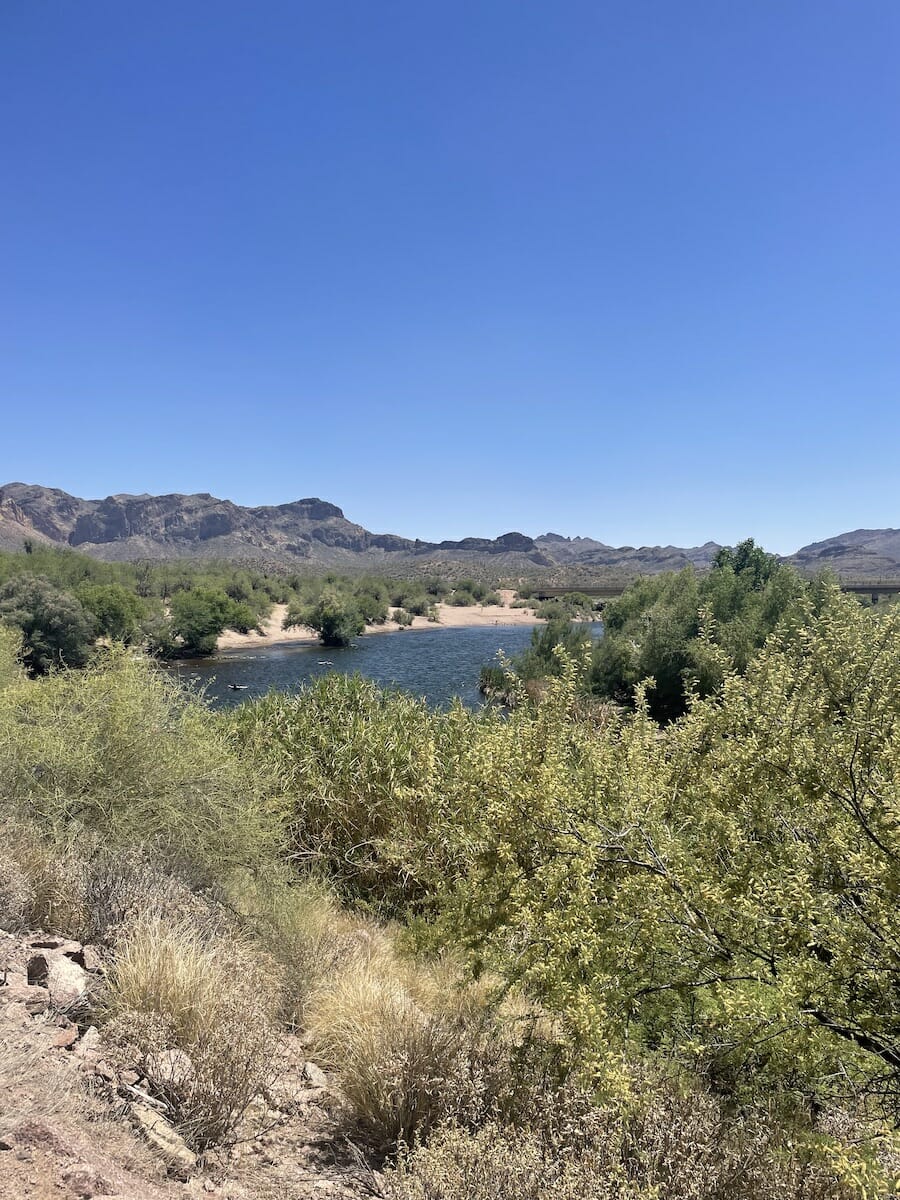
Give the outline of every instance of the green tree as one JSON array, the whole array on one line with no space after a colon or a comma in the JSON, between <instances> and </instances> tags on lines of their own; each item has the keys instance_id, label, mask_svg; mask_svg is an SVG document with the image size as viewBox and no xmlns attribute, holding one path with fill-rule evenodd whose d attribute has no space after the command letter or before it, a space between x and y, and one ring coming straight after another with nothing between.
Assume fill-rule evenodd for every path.
<instances>
[{"instance_id":1,"label":"green tree","mask_svg":"<svg viewBox=\"0 0 900 1200\"><path fill-rule=\"evenodd\" d=\"M225 628L244 625L247 614L245 606L237 605L225 592L210 588L201 587L175 593L171 601L171 625L173 632L183 640L183 649L186 654L201 656L211 654L215 651L218 636Z\"/></svg>"},{"instance_id":2,"label":"green tree","mask_svg":"<svg viewBox=\"0 0 900 1200\"><path fill-rule=\"evenodd\" d=\"M657 720L670 721L685 711L689 692L707 695L721 686L728 662L742 672L770 634L784 621L792 621L807 587L790 565L781 564L749 539L736 547L719 550L710 571L702 576L692 568L642 579L604 609L604 636L595 648L591 687L597 693L627 703L633 702L636 686L646 678L655 681L647 696L650 710ZM711 642L724 654L709 654Z\"/></svg>"},{"instance_id":3,"label":"green tree","mask_svg":"<svg viewBox=\"0 0 900 1200\"><path fill-rule=\"evenodd\" d=\"M92 583L83 585L77 589L77 598L93 619L95 637L106 637L127 643L133 642L139 635L141 623L146 615L146 606L135 594L119 584L100 584Z\"/></svg>"},{"instance_id":4,"label":"green tree","mask_svg":"<svg viewBox=\"0 0 900 1200\"><path fill-rule=\"evenodd\" d=\"M61 667L81 667L87 662L93 640L92 621L79 601L69 593L59 589L42 576L23 575L8 581L0 589L0 622L21 629L26 663L30 672L39 675Z\"/></svg>"},{"instance_id":5,"label":"green tree","mask_svg":"<svg viewBox=\"0 0 900 1200\"><path fill-rule=\"evenodd\" d=\"M323 646L338 647L349 645L353 637L362 633L366 624L353 602L332 587L327 587L313 606L301 608L290 607L284 619L284 629L300 625L311 629L318 633Z\"/></svg>"}]
</instances>

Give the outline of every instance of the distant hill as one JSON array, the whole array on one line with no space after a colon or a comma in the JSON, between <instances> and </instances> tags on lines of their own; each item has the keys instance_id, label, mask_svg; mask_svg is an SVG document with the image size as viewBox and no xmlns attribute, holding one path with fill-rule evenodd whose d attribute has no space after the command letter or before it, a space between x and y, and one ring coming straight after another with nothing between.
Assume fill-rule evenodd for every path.
<instances>
[{"instance_id":1,"label":"distant hill","mask_svg":"<svg viewBox=\"0 0 900 1200\"><path fill-rule=\"evenodd\" d=\"M205 493L163 496L119 494L100 500L84 500L57 489L12 482L0 488L0 548L19 550L27 539L73 548L105 560L216 558L295 567L400 571L452 563L489 566L494 574L539 572L556 568L570 575L577 568L592 576L606 572L624 576L709 565L719 547L714 541L692 549L669 546L615 547L594 539L547 533L534 539L513 531L493 539L473 538L438 543L371 532L347 519L340 508L319 498L306 498L275 506L244 507ZM805 571L828 566L842 574L868 578L900 575L900 530L860 530L800 549L790 560Z\"/></svg>"},{"instance_id":2,"label":"distant hill","mask_svg":"<svg viewBox=\"0 0 900 1200\"><path fill-rule=\"evenodd\" d=\"M844 577L865 579L892 578L900 575L900 530L887 528L883 529L860 529L803 547L787 559L806 574L827 568Z\"/></svg>"}]
</instances>

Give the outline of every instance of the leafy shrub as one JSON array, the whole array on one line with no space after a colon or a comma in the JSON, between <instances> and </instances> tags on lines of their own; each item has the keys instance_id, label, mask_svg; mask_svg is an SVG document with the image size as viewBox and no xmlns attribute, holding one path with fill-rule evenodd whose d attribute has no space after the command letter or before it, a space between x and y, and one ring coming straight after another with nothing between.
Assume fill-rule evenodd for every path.
<instances>
[{"instance_id":1,"label":"leafy shrub","mask_svg":"<svg viewBox=\"0 0 900 1200\"><path fill-rule=\"evenodd\" d=\"M159 669L125 652L111 653L85 672L67 672L5 688L0 694L0 790L7 812L40 827L43 837L64 842L91 832L111 846L154 844L180 862L193 862L212 877L224 877L229 871L257 863L268 856L274 844L275 828L262 803L256 783L229 747L222 723Z\"/></svg>"},{"instance_id":2,"label":"leafy shrub","mask_svg":"<svg viewBox=\"0 0 900 1200\"><path fill-rule=\"evenodd\" d=\"M392 619L401 627L410 627L413 623L413 614L403 609L395 609L392 615Z\"/></svg>"},{"instance_id":3,"label":"leafy shrub","mask_svg":"<svg viewBox=\"0 0 900 1200\"><path fill-rule=\"evenodd\" d=\"M317 632L323 645L337 647L349 645L352 638L364 631L365 623L353 601L346 598L333 588L327 588L313 606L305 608L291 607L284 619L284 628L303 625Z\"/></svg>"},{"instance_id":4,"label":"leafy shrub","mask_svg":"<svg viewBox=\"0 0 900 1200\"><path fill-rule=\"evenodd\" d=\"M345 895L391 908L422 895L430 856L426 846L433 833L436 813L436 732L442 717L429 711L424 702L400 693L387 693L361 677L331 673L295 698L274 694L235 710L228 718L237 743L248 762L271 773L285 812L292 857L298 865L328 875Z\"/></svg>"},{"instance_id":5,"label":"leafy shrub","mask_svg":"<svg viewBox=\"0 0 900 1200\"><path fill-rule=\"evenodd\" d=\"M452 1125L438 1131L428 1145L420 1145L404 1156L396 1169L387 1173L388 1200L652 1200L665 1195L666 1200L848 1200L858 1193L806 1147L794 1145L765 1124L727 1115L715 1101L702 1094L680 1097L659 1085L651 1096L642 1095L629 1105L606 1110L585 1106L566 1121L565 1104L558 1096L546 1097L546 1112L538 1114L537 1128L489 1123L473 1132ZM548 1114L552 1120L562 1118L563 1129L551 1130L545 1125Z\"/></svg>"},{"instance_id":6,"label":"leafy shrub","mask_svg":"<svg viewBox=\"0 0 900 1200\"><path fill-rule=\"evenodd\" d=\"M63 667L80 667L87 663L93 639L92 621L78 600L68 593L59 589L41 576L23 575L0 586L0 623L18 628L21 632L28 669L38 676Z\"/></svg>"}]
</instances>

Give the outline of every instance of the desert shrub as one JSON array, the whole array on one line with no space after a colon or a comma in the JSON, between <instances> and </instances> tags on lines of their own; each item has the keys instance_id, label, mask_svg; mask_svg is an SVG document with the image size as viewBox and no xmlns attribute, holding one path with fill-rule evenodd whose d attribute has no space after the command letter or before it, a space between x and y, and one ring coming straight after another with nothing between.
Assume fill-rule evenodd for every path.
<instances>
[{"instance_id":1,"label":"desert shrub","mask_svg":"<svg viewBox=\"0 0 900 1200\"><path fill-rule=\"evenodd\" d=\"M311 879L290 883L281 878L274 881L246 880L238 892L232 892L232 900L254 938L280 967L282 1020L290 1027L302 1027L311 997L343 971L359 968L387 954L384 934L373 924L343 912L328 891Z\"/></svg>"},{"instance_id":2,"label":"desert shrub","mask_svg":"<svg viewBox=\"0 0 900 1200\"><path fill-rule=\"evenodd\" d=\"M442 718L430 712L424 702L400 693L382 692L372 681L333 672L296 697L273 694L236 710L228 718L238 747L255 769L266 769L275 780L286 817L292 860L299 866L328 876L345 896L392 909L422 895L438 799L436 793L437 731Z\"/></svg>"},{"instance_id":3,"label":"desert shrub","mask_svg":"<svg viewBox=\"0 0 900 1200\"><path fill-rule=\"evenodd\" d=\"M365 622L353 598L344 595L333 587L327 587L314 604L303 606L291 605L283 621L284 629L301 625L318 632L322 645L332 647L348 646L354 637L364 632Z\"/></svg>"},{"instance_id":4,"label":"desert shrub","mask_svg":"<svg viewBox=\"0 0 900 1200\"><path fill-rule=\"evenodd\" d=\"M395 1150L398 1144L426 1136L433 1126L453 1110L467 1053L471 1050L469 1031L463 1023L425 1011L396 978L364 970L343 973L313 1001L308 1019L316 1057L337 1071L352 1130L376 1153L385 1154Z\"/></svg>"},{"instance_id":5,"label":"desert shrub","mask_svg":"<svg viewBox=\"0 0 900 1200\"><path fill-rule=\"evenodd\" d=\"M834 589L802 629L771 638L743 675L728 673L721 694L694 702L689 713L662 731L639 700L637 713L602 726L572 719L574 680L570 667L532 710L518 709L490 737L490 774L485 745L471 744L479 760L481 805L460 805L445 791L447 811L464 811L469 849L444 900L451 931L471 947L474 964L508 972L569 1020L588 1063L603 1077L611 1046L662 1047L705 1075L719 1091L746 1101L777 1093L790 1105L823 1104L852 1085L887 1119L896 1120L900 1020L893 949L898 939L897 889L900 854L894 799L900 774L900 612L866 610ZM472 762L461 763L455 785L472 787Z\"/></svg>"},{"instance_id":6,"label":"desert shrub","mask_svg":"<svg viewBox=\"0 0 900 1200\"><path fill-rule=\"evenodd\" d=\"M68 843L75 835L95 834L109 845L163 844L177 861L192 862L213 877L266 858L272 845L273 825L265 812L251 772L244 769L228 745L221 722L159 669L121 650L108 655L85 672L64 672L30 683L9 686L0 693L0 792L6 812L38 824L50 838Z\"/></svg>"},{"instance_id":7,"label":"desert shrub","mask_svg":"<svg viewBox=\"0 0 900 1200\"><path fill-rule=\"evenodd\" d=\"M22 680L24 673L21 660L22 650L22 639L20 631L0 623L0 689Z\"/></svg>"},{"instance_id":8,"label":"desert shrub","mask_svg":"<svg viewBox=\"0 0 900 1200\"><path fill-rule=\"evenodd\" d=\"M392 620L396 622L400 627L410 627L413 623L413 614L401 608L393 610L392 616Z\"/></svg>"},{"instance_id":9,"label":"desert shrub","mask_svg":"<svg viewBox=\"0 0 900 1200\"><path fill-rule=\"evenodd\" d=\"M173 919L192 915L210 924L222 910L205 889L198 893L196 877L189 863L179 864L162 848L109 846L96 836L85 834L73 839L55 838L36 823L8 820L0 824L0 926L12 930L36 929L99 944L113 945L129 922L139 916L153 913Z\"/></svg>"},{"instance_id":10,"label":"desert shrub","mask_svg":"<svg viewBox=\"0 0 900 1200\"><path fill-rule=\"evenodd\" d=\"M87 663L93 639L92 620L78 600L67 592L56 587L42 576L24 575L0 585L0 623L20 630L28 669L37 676L64 667L80 667Z\"/></svg>"},{"instance_id":11,"label":"desert shrub","mask_svg":"<svg viewBox=\"0 0 900 1200\"><path fill-rule=\"evenodd\" d=\"M534 1094L548 1090L550 1080L558 1081L569 1067L563 1048L548 1033L555 1029L542 1015L530 1011L517 996L515 1003L498 1003L495 982L462 984L458 965L451 960L407 962L394 956L389 945L383 945L367 960L341 971L313 995L307 1012L308 1032L316 1057L338 1074L347 1129L378 1155L394 1154L398 1147L425 1138L441 1122L456 1121L474 1129L489 1118L530 1119Z\"/></svg>"},{"instance_id":12,"label":"desert shrub","mask_svg":"<svg viewBox=\"0 0 900 1200\"><path fill-rule=\"evenodd\" d=\"M231 1139L255 1097L270 1087L278 1070L277 975L264 969L264 956L236 937L213 937L194 922L171 922L154 915L131 922L112 962L106 997L107 1037L117 1045L119 1057L141 1070L153 1090L167 1102L178 1127L192 1146L200 1151Z\"/></svg>"},{"instance_id":13,"label":"desert shrub","mask_svg":"<svg viewBox=\"0 0 900 1200\"><path fill-rule=\"evenodd\" d=\"M772 1130L725 1119L715 1103L696 1096L687 1104L672 1106L667 1099L627 1113L595 1111L587 1114L576 1134L575 1145L561 1143L532 1130L490 1123L473 1132L452 1125L438 1131L429 1144L416 1146L387 1177L388 1200L654 1200L665 1195L666 1200L849 1200L856 1192L810 1153L778 1138Z\"/></svg>"},{"instance_id":14,"label":"desert shrub","mask_svg":"<svg viewBox=\"0 0 900 1200\"><path fill-rule=\"evenodd\" d=\"M423 593L409 596L404 601L403 606L407 612L413 615L426 615L433 602L430 597Z\"/></svg>"},{"instance_id":15,"label":"desert shrub","mask_svg":"<svg viewBox=\"0 0 900 1200\"><path fill-rule=\"evenodd\" d=\"M9 818L0 822L0 926L14 932L40 928L48 932L78 937L85 926L85 862L71 846L48 839L37 826Z\"/></svg>"}]
</instances>

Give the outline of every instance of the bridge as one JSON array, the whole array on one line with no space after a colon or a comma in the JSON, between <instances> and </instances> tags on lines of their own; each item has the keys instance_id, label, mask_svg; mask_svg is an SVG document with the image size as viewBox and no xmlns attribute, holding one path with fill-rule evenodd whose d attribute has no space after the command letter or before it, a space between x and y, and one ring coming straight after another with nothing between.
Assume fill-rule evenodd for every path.
<instances>
[{"instance_id":1,"label":"bridge","mask_svg":"<svg viewBox=\"0 0 900 1200\"><path fill-rule=\"evenodd\" d=\"M566 586L542 586L532 589L534 599L543 600L555 599L574 592L580 593L592 599L604 601L614 599L622 595L635 580L628 583L612 584L574 584ZM870 596L872 603L877 603L881 598L900 594L900 579L887 579L867 580L847 578L843 579L839 578L841 589L854 594Z\"/></svg>"}]
</instances>

